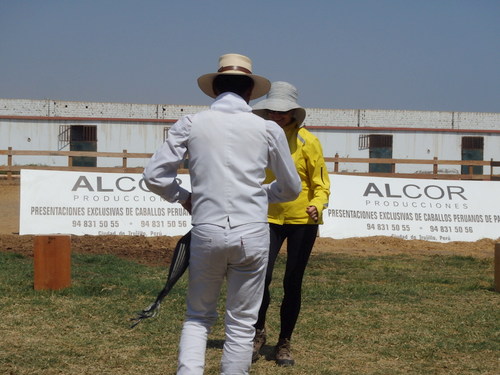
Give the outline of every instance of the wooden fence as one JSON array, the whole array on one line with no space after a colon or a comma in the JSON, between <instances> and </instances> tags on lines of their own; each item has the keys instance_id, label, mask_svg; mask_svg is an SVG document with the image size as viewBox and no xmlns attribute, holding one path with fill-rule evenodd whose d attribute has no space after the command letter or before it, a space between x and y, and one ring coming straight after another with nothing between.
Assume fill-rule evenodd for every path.
<instances>
[{"instance_id":1,"label":"wooden fence","mask_svg":"<svg viewBox=\"0 0 500 375\"><path fill-rule=\"evenodd\" d=\"M474 160L439 160L436 156L432 159L395 159L373 158L342 158L337 155L334 157L325 157L325 162L330 162L334 164L333 174L359 175L365 175L384 177L417 178L422 179L439 179L462 180L500 180L500 170L494 170L494 167L500 167L500 161L494 161L492 158L490 161ZM349 164L352 163L358 163L367 165L372 164L391 164L391 172L384 173L376 172L355 172L343 171L340 166L343 164ZM397 171L397 164L432 165L432 173L402 173ZM468 174L439 173L439 165L467 166ZM475 166L481 166L486 167L488 173L478 174L474 174L473 170Z\"/></svg>"},{"instance_id":2,"label":"wooden fence","mask_svg":"<svg viewBox=\"0 0 500 375\"><path fill-rule=\"evenodd\" d=\"M500 161L491 161L468 160L464 161L450 160L439 160L436 156L432 159L393 159L371 158L347 158L337 156L324 158L327 163L333 163L333 174L409 178L432 179L471 180L500 180L500 170L494 170L495 167L500 167ZM153 153L130 153L125 150L119 152L60 151L14 150L10 147L6 150L0 150L0 155L7 155L7 165L0 165L0 173L8 179L12 179L14 175L18 175L22 169L31 169L54 170L100 172L131 173L142 173L143 167L128 167L128 159L149 159ZM54 156L67 157L67 166L26 165L18 165L14 163L14 156ZM76 157L115 158L121 161L121 166L109 167L91 167L73 166L73 159ZM391 173L369 172L350 172L342 169L341 165L354 163L366 166L370 164L391 164ZM402 164L425 165L432 165L432 173L402 173L397 171L397 166ZM469 174L461 174L439 173L439 165L467 166ZM490 173L473 174L474 166L483 166ZM181 169L179 173L187 173L186 169Z\"/></svg>"}]
</instances>

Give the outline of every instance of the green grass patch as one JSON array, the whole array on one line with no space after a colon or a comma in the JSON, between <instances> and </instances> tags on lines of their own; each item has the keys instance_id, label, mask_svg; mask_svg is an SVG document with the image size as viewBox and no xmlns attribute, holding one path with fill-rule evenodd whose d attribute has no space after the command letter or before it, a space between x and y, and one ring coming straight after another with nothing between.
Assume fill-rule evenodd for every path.
<instances>
[{"instance_id":1,"label":"green grass patch","mask_svg":"<svg viewBox=\"0 0 500 375\"><path fill-rule=\"evenodd\" d=\"M498 355L500 347L500 295L493 291L493 259L453 256L395 256L361 257L345 255L319 254L312 257L304 279L302 309L292 342L296 365L292 368L278 368L264 357L252 366L251 374L378 374L382 375L403 374L496 374L498 370ZM167 273L166 268L144 266L109 255L72 255L72 286L60 291L33 291L33 259L10 253L0 252L0 333L0 373L13 375L36 374L174 374L176 367L178 342L185 310L186 275L182 278L166 299L158 317L142 323L134 329L129 328L129 318L152 302L164 284ZM282 295L281 280L284 270L285 256L280 256L277 263L267 324L268 344L265 349L270 352L279 332L279 302ZM220 301L220 318L210 336L207 352L206 374L218 374L223 340L223 300Z\"/></svg>"}]
</instances>

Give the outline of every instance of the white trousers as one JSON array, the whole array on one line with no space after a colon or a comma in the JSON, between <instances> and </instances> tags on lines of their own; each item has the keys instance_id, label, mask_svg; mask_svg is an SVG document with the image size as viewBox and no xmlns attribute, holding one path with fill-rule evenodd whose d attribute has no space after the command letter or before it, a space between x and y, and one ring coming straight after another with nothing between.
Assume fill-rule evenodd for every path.
<instances>
[{"instance_id":1,"label":"white trousers","mask_svg":"<svg viewBox=\"0 0 500 375\"><path fill-rule=\"evenodd\" d=\"M269 247L269 228L267 223L252 223L232 228L206 224L194 226L192 233L189 267L189 281L187 297L187 312L181 335L177 375L202 375L204 370L207 337L217 318L217 304L223 282L227 278L227 293L225 315L225 340L221 364L221 374L227 375L248 374L250 368L253 347L254 329L263 294Z\"/></svg>"}]
</instances>

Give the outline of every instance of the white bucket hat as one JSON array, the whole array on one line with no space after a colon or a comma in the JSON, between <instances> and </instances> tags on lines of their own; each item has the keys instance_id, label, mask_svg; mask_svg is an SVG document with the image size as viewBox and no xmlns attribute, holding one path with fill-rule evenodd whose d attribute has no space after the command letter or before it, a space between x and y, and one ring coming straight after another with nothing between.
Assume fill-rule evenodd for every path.
<instances>
[{"instance_id":1,"label":"white bucket hat","mask_svg":"<svg viewBox=\"0 0 500 375\"><path fill-rule=\"evenodd\" d=\"M306 116L306 110L297 103L298 96L298 92L295 86L287 82L278 81L271 84L271 88L265 99L257 103L253 107L253 112L258 115L265 118L267 117L267 110L282 112L286 112L294 109L294 117L297 123L297 126L301 126Z\"/></svg>"},{"instance_id":2,"label":"white bucket hat","mask_svg":"<svg viewBox=\"0 0 500 375\"><path fill-rule=\"evenodd\" d=\"M254 87L251 95L250 100L258 98L268 93L271 85L269 80L260 76L252 74L252 60L246 56L238 54L224 54L219 59L219 68L217 72L203 75L198 78L198 85L204 93L213 98L217 96L213 90L213 81L216 76L221 75L246 75L253 79L254 83Z\"/></svg>"}]
</instances>

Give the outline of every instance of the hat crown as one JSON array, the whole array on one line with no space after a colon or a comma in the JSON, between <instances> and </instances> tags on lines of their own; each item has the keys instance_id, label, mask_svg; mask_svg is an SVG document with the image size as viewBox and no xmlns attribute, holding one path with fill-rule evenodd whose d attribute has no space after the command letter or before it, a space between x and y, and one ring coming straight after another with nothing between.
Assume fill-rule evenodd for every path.
<instances>
[{"instance_id":1,"label":"hat crown","mask_svg":"<svg viewBox=\"0 0 500 375\"><path fill-rule=\"evenodd\" d=\"M298 126L300 127L305 119L306 115L305 109L297 103L298 95L298 91L295 86L287 82L281 81L276 81L271 84L271 88L265 99L257 103L253 107L253 112L262 117L267 118L268 114L267 111L287 112L293 109L294 111L293 116Z\"/></svg>"},{"instance_id":2,"label":"hat crown","mask_svg":"<svg viewBox=\"0 0 500 375\"><path fill-rule=\"evenodd\" d=\"M292 102L298 106L297 100L298 102L298 91L295 86L287 82L278 81L271 84L271 88L267 96L268 99L275 99L284 100L290 102Z\"/></svg>"},{"instance_id":3,"label":"hat crown","mask_svg":"<svg viewBox=\"0 0 500 375\"><path fill-rule=\"evenodd\" d=\"M245 75L249 77L253 80L254 84L250 97L250 100L258 98L267 94L269 91L271 84L268 79L252 73L252 60L248 57L240 54L231 53L220 56L218 61L219 65L219 70L215 73L210 73L200 76L197 81L200 88L204 93L213 98L216 98L217 94L213 91L213 82L216 77L220 75Z\"/></svg>"},{"instance_id":4,"label":"hat crown","mask_svg":"<svg viewBox=\"0 0 500 375\"><path fill-rule=\"evenodd\" d=\"M236 54L230 53L232 54L227 54L220 56L219 61L219 67L218 72L227 72L231 71L231 73L241 73L252 74L252 63L251 59L244 55Z\"/></svg>"}]
</instances>

